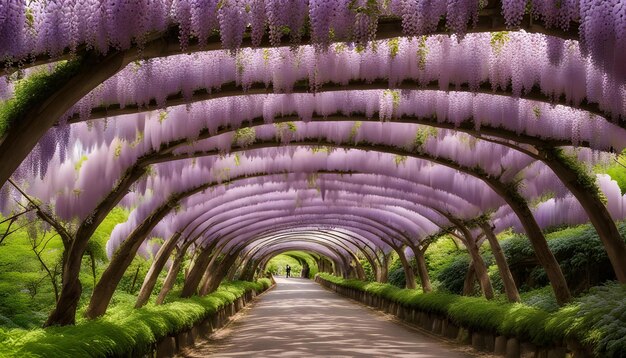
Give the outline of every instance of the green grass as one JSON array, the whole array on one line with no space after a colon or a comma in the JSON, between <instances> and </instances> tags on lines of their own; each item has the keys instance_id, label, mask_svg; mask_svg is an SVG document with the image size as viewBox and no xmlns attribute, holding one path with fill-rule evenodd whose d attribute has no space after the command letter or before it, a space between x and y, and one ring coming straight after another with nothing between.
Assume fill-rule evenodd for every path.
<instances>
[{"instance_id":1,"label":"green grass","mask_svg":"<svg viewBox=\"0 0 626 358\"><path fill-rule=\"evenodd\" d=\"M261 279L256 282L233 281L223 283L217 291L207 296L184 299L177 298L163 305L150 304L140 309L133 309L134 296L128 295L117 302L104 317L90 321L82 319L76 326L56 327L29 330L0 328L0 357L96 357L136 355L147 352L152 345L166 335L185 330L214 313L222 307L233 302L250 290L261 291L267 289L271 284L269 279Z\"/></svg>"},{"instance_id":2,"label":"green grass","mask_svg":"<svg viewBox=\"0 0 626 358\"><path fill-rule=\"evenodd\" d=\"M371 283L355 280L348 280L320 272L319 277L337 285L367 292L424 312L435 313L447 317L457 324L470 329L490 332L508 336L514 336L541 346L545 346L561 342L566 339L574 339L594 349L595 354L604 357L616 357L626 349L626 285L612 283L594 288L587 294L576 299L570 304L552 312L541 308L523 303L510 303L500 299L490 301L480 297L469 297L440 292L422 293L417 290L400 289L389 284ZM550 296L542 289L534 292L543 299ZM526 293L523 300L532 300L531 293Z\"/></svg>"}]
</instances>

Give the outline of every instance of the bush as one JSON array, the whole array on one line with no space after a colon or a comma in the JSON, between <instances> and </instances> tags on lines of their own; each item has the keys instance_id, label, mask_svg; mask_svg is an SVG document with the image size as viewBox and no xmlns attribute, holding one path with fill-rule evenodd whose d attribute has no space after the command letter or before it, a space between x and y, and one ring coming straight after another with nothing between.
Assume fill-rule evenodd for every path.
<instances>
[{"instance_id":1,"label":"bush","mask_svg":"<svg viewBox=\"0 0 626 358\"><path fill-rule=\"evenodd\" d=\"M553 312L558 311L559 307L551 287L547 286L542 288L520 294L522 302L526 305L544 310L549 312Z\"/></svg>"},{"instance_id":2,"label":"bush","mask_svg":"<svg viewBox=\"0 0 626 358\"><path fill-rule=\"evenodd\" d=\"M0 356L5 357L95 357L141 355L149 350L155 342L169 334L190 328L196 323L215 312L225 305L231 303L246 292L253 290L262 291L270 286L270 279L262 279L256 282L247 282L239 281L223 283L216 292L206 296L183 299L177 298L163 305L149 304L140 309L133 309L134 301L127 298L131 295L121 294L116 299L116 305L110 309L104 317L89 321L83 319L75 326L54 327L28 330L20 329L0 329Z\"/></svg>"},{"instance_id":3,"label":"bush","mask_svg":"<svg viewBox=\"0 0 626 358\"><path fill-rule=\"evenodd\" d=\"M319 273L319 277L336 285L368 292L415 309L447 317L459 325L471 329L491 332L507 336L514 336L541 346L557 344L567 338L574 339L593 348L596 355L604 357L619 357L626 348L626 285L614 283L594 288L586 295L577 299L568 305L554 310L552 304L554 297L548 292L549 287L522 295L524 303L511 303L499 300L487 300L481 297L468 297L440 292L422 293L416 290L400 289L389 284L371 283L355 280L347 280L327 274Z\"/></svg>"},{"instance_id":4,"label":"bush","mask_svg":"<svg viewBox=\"0 0 626 358\"><path fill-rule=\"evenodd\" d=\"M393 268L389 273L388 276L388 280L387 282L392 285L399 288L403 288L406 287L406 279L404 269L401 265L400 267Z\"/></svg>"},{"instance_id":5,"label":"bush","mask_svg":"<svg viewBox=\"0 0 626 358\"><path fill-rule=\"evenodd\" d=\"M454 257L454 258L448 265L443 267L434 278L439 282L439 287L448 292L456 294L461 294L463 290L464 282L470 261L469 255L465 254L461 254Z\"/></svg>"},{"instance_id":6,"label":"bush","mask_svg":"<svg viewBox=\"0 0 626 358\"><path fill-rule=\"evenodd\" d=\"M567 315L563 314L558 318L564 322L572 322L568 331L569 335L574 336L587 345L594 347L594 352L601 356L615 357L622 356L626 350L626 285L615 283L610 283L603 286L592 288L589 293L575 302Z\"/></svg>"},{"instance_id":7,"label":"bush","mask_svg":"<svg viewBox=\"0 0 626 358\"><path fill-rule=\"evenodd\" d=\"M367 282L368 281L375 281L375 276L374 271L369 261L365 259L358 260L362 266L363 267Z\"/></svg>"},{"instance_id":8,"label":"bush","mask_svg":"<svg viewBox=\"0 0 626 358\"><path fill-rule=\"evenodd\" d=\"M558 261L570 287L574 293L580 293L586 291L589 287L616 279L604 247L593 226L587 224L555 231L546 235L549 248ZM520 291L530 290L548 285L548 280L544 271L536 261L533 249L528 239L523 235L516 235L502 241L502 246L514 276L520 281ZM622 237L626 237L626 224L621 222L618 226Z\"/></svg>"}]
</instances>

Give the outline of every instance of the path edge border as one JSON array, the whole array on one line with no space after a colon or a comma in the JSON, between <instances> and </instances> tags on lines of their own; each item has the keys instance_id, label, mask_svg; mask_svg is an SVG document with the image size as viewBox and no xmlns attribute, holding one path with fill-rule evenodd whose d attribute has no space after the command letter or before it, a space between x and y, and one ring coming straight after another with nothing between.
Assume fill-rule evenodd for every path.
<instances>
[{"instance_id":1,"label":"path edge border","mask_svg":"<svg viewBox=\"0 0 626 358\"><path fill-rule=\"evenodd\" d=\"M141 355L145 358L167 358L172 357L186 349L191 348L217 331L227 326L230 321L230 318L254 301L259 297L275 288L276 284L273 278L270 278L272 282L271 286L264 290L259 291L253 290L248 291L238 298L233 302L222 307L214 313L205 317L197 322L190 328L169 335L156 342L147 354Z\"/></svg>"},{"instance_id":2,"label":"path edge border","mask_svg":"<svg viewBox=\"0 0 626 358\"><path fill-rule=\"evenodd\" d=\"M427 333L434 338L442 339L446 342L470 346L480 353L485 353L512 358L536 357L541 358L584 358L593 357L586 348L574 341L569 341L549 347L541 347L514 337L509 337L490 332L479 331L458 325L448 317L418 310L370 293L352 288L339 286L316 275L315 281L323 287L338 294L363 304L377 311L392 315L405 324L422 332Z\"/></svg>"}]
</instances>

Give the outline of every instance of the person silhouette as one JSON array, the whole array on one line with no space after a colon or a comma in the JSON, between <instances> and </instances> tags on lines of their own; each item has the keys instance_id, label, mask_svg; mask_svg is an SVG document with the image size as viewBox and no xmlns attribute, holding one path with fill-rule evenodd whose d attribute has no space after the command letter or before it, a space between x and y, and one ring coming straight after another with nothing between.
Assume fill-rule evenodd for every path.
<instances>
[{"instance_id":1,"label":"person silhouette","mask_svg":"<svg viewBox=\"0 0 626 358\"><path fill-rule=\"evenodd\" d=\"M287 264L285 269L286 273L286 278L287 278L291 277L290 273L291 271L291 267L288 265Z\"/></svg>"}]
</instances>

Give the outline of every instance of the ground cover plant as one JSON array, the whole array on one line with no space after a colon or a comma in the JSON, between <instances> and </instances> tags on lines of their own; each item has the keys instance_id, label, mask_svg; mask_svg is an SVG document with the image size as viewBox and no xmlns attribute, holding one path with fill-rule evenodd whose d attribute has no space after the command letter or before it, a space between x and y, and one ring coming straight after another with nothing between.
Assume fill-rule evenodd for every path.
<instances>
[{"instance_id":1,"label":"ground cover plant","mask_svg":"<svg viewBox=\"0 0 626 358\"><path fill-rule=\"evenodd\" d=\"M223 283L216 292L202 297L195 296L185 299L170 297L169 302L162 305L150 304L140 309L133 309L134 296L119 297L118 303L112 307L107 315L96 320L81 320L76 326L54 327L25 330L18 328L0 328L0 357L99 357L122 356L147 352L154 343L166 336L192 327L224 306L233 302L247 292L253 290L260 292L268 288L271 284L269 279L261 279L256 282L235 281Z\"/></svg>"},{"instance_id":2,"label":"ground cover plant","mask_svg":"<svg viewBox=\"0 0 626 358\"><path fill-rule=\"evenodd\" d=\"M571 338L591 347L597 356L608 357L617 357L626 350L626 340L624 336L626 328L626 306L623 299L626 294L626 285L611 283L594 288L584 295L576 298L572 303L552 312L524 303L509 303L500 299L491 301L478 297L468 297L442 292L421 293L417 290L401 289L389 284L371 283L352 279L348 280L325 273L318 273L319 277L342 287L346 287L370 293L421 311L434 313L448 317L461 326L475 330L491 332L508 336L515 336L539 345L550 345Z\"/></svg>"}]
</instances>

